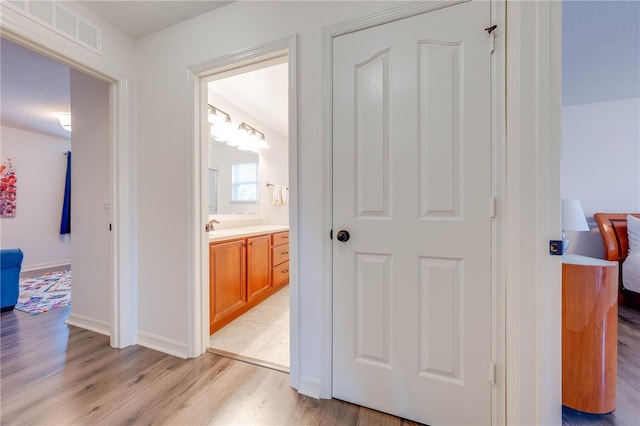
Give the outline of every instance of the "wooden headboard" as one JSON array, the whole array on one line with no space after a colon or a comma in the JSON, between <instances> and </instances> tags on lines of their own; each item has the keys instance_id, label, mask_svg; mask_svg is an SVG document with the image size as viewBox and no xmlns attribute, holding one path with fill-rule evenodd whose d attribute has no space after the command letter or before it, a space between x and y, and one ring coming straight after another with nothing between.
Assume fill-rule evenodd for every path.
<instances>
[{"instance_id":1,"label":"wooden headboard","mask_svg":"<svg viewBox=\"0 0 640 426\"><path fill-rule=\"evenodd\" d=\"M598 225L603 242L605 259L613 261L622 261L627 257L628 251L628 244L627 223L626 216L631 215L640 218L640 213L597 213L593 215Z\"/></svg>"}]
</instances>

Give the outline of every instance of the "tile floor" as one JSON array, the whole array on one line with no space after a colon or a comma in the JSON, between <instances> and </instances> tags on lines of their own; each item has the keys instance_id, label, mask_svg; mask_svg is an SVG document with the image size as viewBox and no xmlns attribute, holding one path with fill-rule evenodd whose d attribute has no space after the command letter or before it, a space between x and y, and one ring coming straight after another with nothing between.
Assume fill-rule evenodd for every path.
<instances>
[{"instance_id":1,"label":"tile floor","mask_svg":"<svg viewBox=\"0 0 640 426\"><path fill-rule=\"evenodd\" d=\"M286 286L261 303L210 336L210 348L216 349L275 364L288 368L290 367L289 350L289 286Z\"/></svg>"}]
</instances>

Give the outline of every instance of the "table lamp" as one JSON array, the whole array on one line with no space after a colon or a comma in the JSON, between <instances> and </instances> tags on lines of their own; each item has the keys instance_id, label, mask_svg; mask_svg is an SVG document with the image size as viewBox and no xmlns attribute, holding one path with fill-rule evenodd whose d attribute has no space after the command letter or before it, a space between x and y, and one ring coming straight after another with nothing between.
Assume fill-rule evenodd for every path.
<instances>
[{"instance_id":1,"label":"table lamp","mask_svg":"<svg viewBox=\"0 0 640 426\"><path fill-rule=\"evenodd\" d=\"M580 200L576 199L564 199L562 202L562 226L563 252L566 252L569 246L570 240L565 236L565 231L589 231L589 229L584 213Z\"/></svg>"}]
</instances>

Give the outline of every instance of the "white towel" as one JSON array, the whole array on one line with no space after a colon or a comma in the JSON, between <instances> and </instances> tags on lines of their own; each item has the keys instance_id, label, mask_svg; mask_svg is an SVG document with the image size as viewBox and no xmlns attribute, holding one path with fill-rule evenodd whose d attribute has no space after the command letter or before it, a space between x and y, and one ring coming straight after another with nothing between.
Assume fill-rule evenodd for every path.
<instances>
[{"instance_id":1,"label":"white towel","mask_svg":"<svg viewBox=\"0 0 640 426\"><path fill-rule=\"evenodd\" d=\"M282 186L280 185L274 185L272 186L272 190L273 204L276 205L282 205Z\"/></svg>"},{"instance_id":2,"label":"white towel","mask_svg":"<svg viewBox=\"0 0 640 426\"><path fill-rule=\"evenodd\" d=\"M278 205L285 206L288 200L287 188L281 185L272 185L272 201L274 205Z\"/></svg>"}]
</instances>

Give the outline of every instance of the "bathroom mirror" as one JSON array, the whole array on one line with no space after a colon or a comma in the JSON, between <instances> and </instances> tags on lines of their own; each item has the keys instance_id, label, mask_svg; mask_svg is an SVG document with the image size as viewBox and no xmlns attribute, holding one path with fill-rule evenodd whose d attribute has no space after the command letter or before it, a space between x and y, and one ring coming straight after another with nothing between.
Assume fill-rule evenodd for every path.
<instances>
[{"instance_id":1,"label":"bathroom mirror","mask_svg":"<svg viewBox=\"0 0 640 426\"><path fill-rule=\"evenodd\" d=\"M240 150L236 147L230 146L223 142L219 142L212 138L209 160L209 214L224 215L240 215L259 214L259 155L253 151Z\"/></svg>"}]
</instances>

